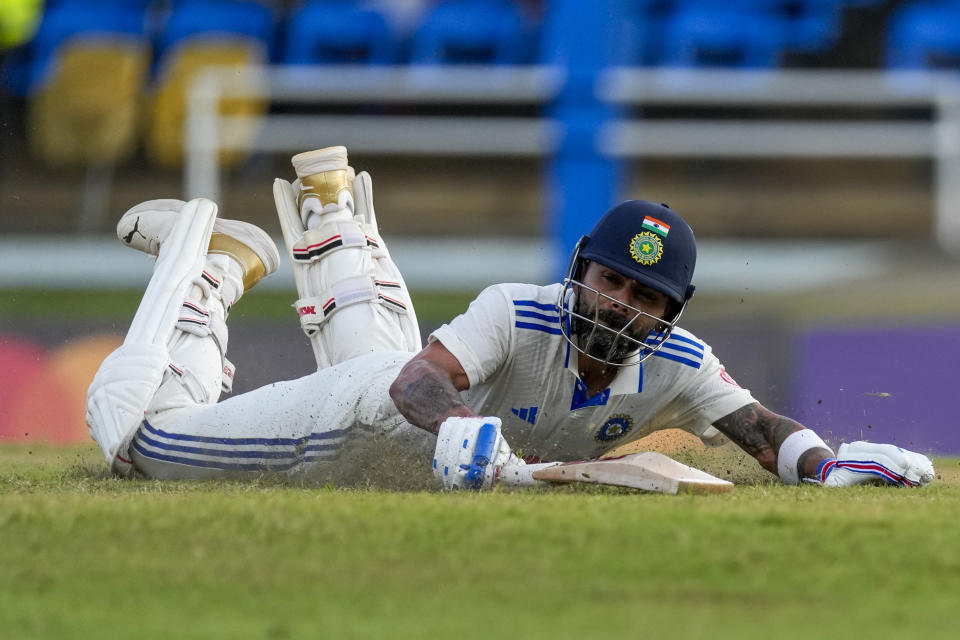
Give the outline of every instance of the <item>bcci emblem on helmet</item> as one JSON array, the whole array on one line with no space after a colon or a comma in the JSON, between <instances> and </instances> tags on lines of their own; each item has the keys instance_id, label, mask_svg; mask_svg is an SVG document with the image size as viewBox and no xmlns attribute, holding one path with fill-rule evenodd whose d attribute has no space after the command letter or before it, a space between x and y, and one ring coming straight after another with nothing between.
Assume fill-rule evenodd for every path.
<instances>
[{"instance_id":1,"label":"bcci emblem on helmet","mask_svg":"<svg viewBox=\"0 0 960 640\"><path fill-rule=\"evenodd\" d=\"M630 254L635 261L643 265L651 265L656 263L660 259L663 254L663 245L659 238L655 235L650 233L639 233L633 237L630 243Z\"/></svg>"}]
</instances>

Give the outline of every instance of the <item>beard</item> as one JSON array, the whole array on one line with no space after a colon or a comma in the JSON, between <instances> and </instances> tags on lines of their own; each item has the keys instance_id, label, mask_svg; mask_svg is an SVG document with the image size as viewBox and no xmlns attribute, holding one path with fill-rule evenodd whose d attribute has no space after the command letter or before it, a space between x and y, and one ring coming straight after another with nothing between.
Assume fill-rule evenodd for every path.
<instances>
[{"instance_id":1,"label":"beard","mask_svg":"<svg viewBox=\"0 0 960 640\"><path fill-rule=\"evenodd\" d=\"M573 311L578 315L571 316L571 331L577 338L580 348L590 356L601 361L616 362L622 361L637 351L651 330L644 325L642 317L634 319L632 326L619 336L616 334L630 322L627 316L608 309L601 309L598 313L594 307L581 298L575 300ZM596 317L597 325L592 321Z\"/></svg>"}]
</instances>

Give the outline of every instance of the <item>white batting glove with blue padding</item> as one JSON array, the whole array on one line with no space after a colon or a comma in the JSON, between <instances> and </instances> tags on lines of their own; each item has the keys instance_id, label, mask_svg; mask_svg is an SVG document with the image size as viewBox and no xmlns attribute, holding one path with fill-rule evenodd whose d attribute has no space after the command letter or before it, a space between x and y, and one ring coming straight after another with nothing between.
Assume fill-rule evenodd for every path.
<instances>
[{"instance_id":1,"label":"white batting glove with blue padding","mask_svg":"<svg viewBox=\"0 0 960 640\"><path fill-rule=\"evenodd\" d=\"M433 462L433 473L441 481L445 490L456 490L460 489L479 490L493 487L504 464L524 464L511 451L501 433L501 419L494 417L450 417L440 425Z\"/></svg>"},{"instance_id":2,"label":"white batting glove with blue padding","mask_svg":"<svg viewBox=\"0 0 960 640\"><path fill-rule=\"evenodd\" d=\"M888 444L876 444L860 441L842 444L837 451L837 458L824 461L818 470L816 481L825 486L832 487L851 486L861 484L886 484L898 486L915 487L928 485L933 480L935 472L932 462L927 456Z\"/></svg>"}]
</instances>

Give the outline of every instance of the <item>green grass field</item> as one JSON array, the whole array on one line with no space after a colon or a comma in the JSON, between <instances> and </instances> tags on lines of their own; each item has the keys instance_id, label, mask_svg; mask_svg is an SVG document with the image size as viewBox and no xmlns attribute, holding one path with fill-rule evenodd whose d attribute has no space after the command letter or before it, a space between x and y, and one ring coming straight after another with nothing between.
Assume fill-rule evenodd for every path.
<instances>
[{"instance_id":1,"label":"green grass field","mask_svg":"<svg viewBox=\"0 0 960 640\"><path fill-rule=\"evenodd\" d=\"M932 486L916 491L869 487L840 491L781 486L743 455L729 450L682 452L677 458L739 483L733 494L720 496L668 496L593 487L505 490L480 495L436 493L427 469L394 468L385 457L363 459L344 487L326 481L267 477L248 482L163 482L113 479L93 447L67 448L0 444L0 639L73 638L430 638L693 638L770 639L880 635L907 638L954 638L960 583L960 459L937 459L938 479ZM54 297L77 318L130 318L140 297L132 293L8 291L0 300L0 317L45 316ZM235 313L243 319L288 318L290 295L255 291ZM465 308L471 294L435 294L416 298L421 322L441 322Z\"/></svg>"},{"instance_id":2,"label":"green grass field","mask_svg":"<svg viewBox=\"0 0 960 640\"><path fill-rule=\"evenodd\" d=\"M845 490L779 486L729 450L687 453L683 459L745 484L724 496L669 496L614 489L560 487L543 490L499 490L485 494L447 494L421 489L338 488L313 482L265 477L256 481L182 483L111 479L95 449L0 446L0 635L4 638L421 638L449 636L460 638L789 638L865 636L955 638L960 571L960 460L937 459L938 481L921 491L868 487Z\"/></svg>"}]
</instances>

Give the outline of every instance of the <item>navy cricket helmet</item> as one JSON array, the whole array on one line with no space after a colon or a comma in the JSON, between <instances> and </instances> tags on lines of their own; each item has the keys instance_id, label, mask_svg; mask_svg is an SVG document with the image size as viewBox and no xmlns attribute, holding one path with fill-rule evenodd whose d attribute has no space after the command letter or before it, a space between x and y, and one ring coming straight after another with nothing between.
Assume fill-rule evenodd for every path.
<instances>
[{"instance_id":1,"label":"navy cricket helmet","mask_svg":"<svg viewBox=\"0 0 960 640\"><path fill-rule=\"evenodd\" d=\"M666 206L643 200L628 200L616 206L601 217L589 234L582 236L574 251L557 305L561 315L561 332L571 345L583 354L609 365L626 366L642 362L661 348L676 326L695 289L691 282L696 264L696 242L692 229L679 215ZM591 293L597 297L610 297L580 281L585 261L596 262L668 296L671 301L663 318L655 317L641 309L629 306L622 301L616 301L635 315L624 327L613 327L602 321L598 304L588 309L572 304L572 292ZM637 336L630 328L642 317L657 321L655 327L645 336ZM637 358L627 357L630 353L638 354Z\"/></svg>"},{"instance_id":2,"label":"navy cricket helmet","mask_svg":"<svg viewBox=\"0 0 960 640\"><path fill-rule=\"evenodd\" d=\"M658 291L681 303L688 301L693 294L695 287L691 284L696 262L696 242L692 229L679 215L666 206L643 200L628 200L616 206L605 214L579 243L579 257L597 262Z\"/></svg>"}]
</instances>

